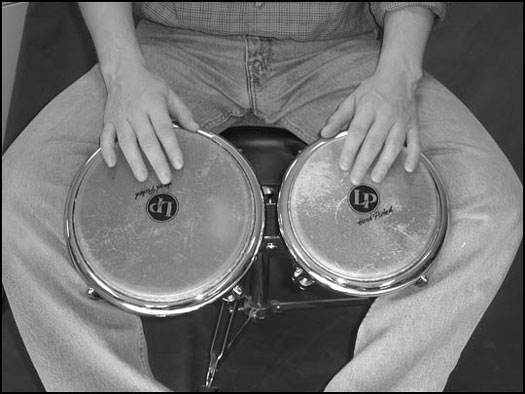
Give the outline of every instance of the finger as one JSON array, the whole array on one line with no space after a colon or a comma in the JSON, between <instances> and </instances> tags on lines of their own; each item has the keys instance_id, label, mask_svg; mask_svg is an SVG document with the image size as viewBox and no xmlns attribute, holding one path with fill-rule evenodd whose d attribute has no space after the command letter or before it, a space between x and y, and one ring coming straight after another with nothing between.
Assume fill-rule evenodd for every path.
<instances>
[{"instance_id":1,"label":"finger","mask_svg":"<svg viewBox=\"0 0 525 394\"><path fill-rule=\"evenodd\" d=\"M103 131L100 136L100 144L102 156L104 160L109 167L114 167L117 161L117 157L115 151L116 130L114 124L109 122L104 125Z\"/></svg>"},{"instance_id":2,"label":"finger","mask_svg":"<svg viewBox=\"0 0 525 394\"><path fill-rule=\"evenodd\" d=\"M118 139L120 147L126 159L127 160L134 175L138 181L142 182L146 180L148 176L147 168L144 163L138 146L136 137L131 126L127 121L119 123L117 131Z\"/></svg>"},{"instance_id":3,"label":"finger","mask_svg":"<svg viewBox=\"0 0 525 394\"><path fill-rule=\"evenodd\" d=\"M391 125L384 119L376 118L366 137L361 146L361 148L353 166L350 177L353 184L360 184L363 178L366 174L370 166L379 154L382 148L387 134L391 127Z\"/></svg>"},{"instance_id":4,"label":"finger","mask_svg":"<svg viewBox=\"0 0 525 394\"><path fill-rule=\"evenodd\" d=\"M183 156L173 128L173 125L168 113L165 109L157 108L159 109L152 110L149 117L155 131L173 167L178 170L182 168L183 164Z\"/></svg>"},{"instance_id":5,"label":"finger","mask_svg":"<svg viewBox=\"0 0 525 394\"><path fill-rule=\"evenodd\" d=\"M325 138L329 138L335 136L339 131L343 129L345 125L349 123L353 117L355 112L355 98L353 94L341 103L333 114L328 119L326 124L321 131L321 136Z\"/></svg>"},{"instance_id":6,"label":"finger","mask_svg":"<svg viewBox=\"0 0 525 394\"><path fill-rule=\"evenodd\" d=\"M416 169L421 153L420 134L418 126L414 126L407 132L407 157L405 163L405 170L411 173Z\"/></svg>"},{"instance_id":7,"label":"finger","mask_svg":"<svg viewBox=\"0 0 525 394\"><path fill-rule=\"evenodd\" d=\"M390 131L385 142L384 147L372 173L371 178L373 182L378 183L382 182L394 162L398 156L403 147L406 133L406 125L402 123L396 123Z\"/></svg>"},{"instance_id":8,"label":"finger","mask_svg":"<svg viewBox=\"0 0 525 394\"><path fill-rule=\"evenodd\" d=\"M140 145L140 147L146 156L153 169L157 175L158 179L164 184L171 182L171 171L158 139L149 120L146 116L142 116L133 120L132 126L134 130Z\"/></svg>"},{"instance_id":9,"label":"finger","mask_svg":"<svg viewBox=\"0 0 525 394\"><path fill-rule=\"evenodd\" d=\"M348 171L352 165L359 149L373 121L373 113L369 110L366 109L361 111L357 110L356 114L349 127L347 136L344 143L340 157L340 168L344 171Z\"/></svg>"},{"instance_id":10,"label":"finger","mask_svg":"<svg viewBox=\"0 0 525 394\"><path fill-rule=\"evenodd\" d=\"M192 113L182 100L169 88L168 95L168 108L169 112L173 118L177 120L182 127L190 131L196 131L199 129L199 125L194 121Z\"/></svg>"}]
</instances>

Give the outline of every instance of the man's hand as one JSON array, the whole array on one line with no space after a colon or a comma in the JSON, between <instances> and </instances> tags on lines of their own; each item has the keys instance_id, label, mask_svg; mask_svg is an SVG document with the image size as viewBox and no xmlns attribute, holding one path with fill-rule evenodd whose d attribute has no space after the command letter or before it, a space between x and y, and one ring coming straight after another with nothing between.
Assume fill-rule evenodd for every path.
<instances>
[{"instance_id":1,"label":"man's hand","mask_svg":"<svg viewBox=\"0 0 525 394\"><path fill-rule=\"evenodd\" d=\"M335 112L331 115L321 133L322 137L332 137L347 126L348 133L340 157L340 167L344 172L351 169L350 180L355 184L359 184L376 158L378 158L371 175L373 182L381 182L402 149L405 142L407 143L408 155L404 164L407 171L411 172L416 168L421 150L415 98L415 90L417 86L418 79L409 77L401 73L378 71L368 79L362 82L358 88L346 99L339 106Z\"/></svg>"},{"instance_id":2,"label":"man's hand","mask_svg":"<svg viewBox=\"0 0 525 394\"><path fill-rule=\"evenodd\" d=\"M176 170L183 166L183 156L174 132L170 115L184 128L195 132L199 127L193 119L191 112L183 102L166 84L163 80L150 72L142 65L133 63L120 68L106 83L108 93L104 116L104 126L100 139L103 158L109 167L116 165L116 156L114 148L116 138L136 178L140 181L145 181L148 176L147 168L140 153L139 147L144 153L161 182L165 184L171 181L171 172L166 156Z\"/></svg>"},{"instance_id":3,"label":"man's hand","mask_svg":"<svg viewBox=\"0 0 525 394\"><path fill-rule=\"evenodd\" d=\"M166 156L176 169L183 167L183 157L172 126L170 116L184 128L195 132L198 128L190 111L182 101L166 84L162 79L150 72L135 35L135 28L133 23L131 2L80 2L79 6L87 26L92 36L98 54L101 72L108 93L104 114L104 125L100 138L100 142L103 158L110 167L116 164L115 144L117 140L137 180L144 181L148 178L147 168L140 153L141 148L162 184L170 183L171 173Z\"/></svg>"},{"instance_id":4,"label":"man's hand","mask_svg":"<svg viewBox=\"0 0 525 394\"><path fill-rule=\"evenodd\" d=\"M340 168L345 171L351 170L350 179L354 184L359 184L373 163L378 158L371 175L372 181L381 183L406 142L408 151L408 155L404 165L407 172L412 172L416 168L421 150L415 96L417 86L422 76L422 67L423 55L434 17L431 11L425 7L415 6L406 3L408 7L392 12L387 12L384 21L384 34L381 51L376 70L370 78L362 82L350 96L340 104L321 131L322 137L332 137L340 131L347 129L349 133L345 141L340 160Z\"/></svg>"}]
</instances>

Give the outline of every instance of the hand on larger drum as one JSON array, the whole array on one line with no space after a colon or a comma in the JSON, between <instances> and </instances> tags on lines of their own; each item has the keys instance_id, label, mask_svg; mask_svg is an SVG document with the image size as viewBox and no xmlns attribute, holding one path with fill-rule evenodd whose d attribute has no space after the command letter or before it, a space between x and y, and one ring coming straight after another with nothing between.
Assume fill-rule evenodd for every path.
<instances>
[{"instance_id":1,"label":"hand on larger drum","mask_svg":"<svg viewBox=\"0 0 525 394\"><path fill-rule=\"evenodd\" d=\"M418 81L409 78L402 74L398 75L376 72L373 76L361 83L352 94L339 105L337 109L330 117L321 131L321 137L332 137L342 130L347 129L349 133L345 141L340 158L340 168L344 171L351 171L350 178L353 184L359 184L376 158L379 157L373 169L371 177L374 182L381 182L385 176L402 149L405 142L407 143L408 156L404 164L406 171L411 172L416 168L421 151L415 97L415 92Z\"/></svg>"},{"instance_id":2,"label":"hand on larger drum","mask_svg":"<svg viewBox=\"0 0 525 394\"><path fill-rule=\"evenodd\" d=\"M142 182L148 178L148 171L140 153L139 145L161 182L165 184L171 181L171 172L166 156L176 170L183 166L183 156L175 134L170 116L177 120L182 127L195 132L199 127L193 119L191 112L181 99L172 91L162 79L153 74L143 66L138 64L132 64L120 69L116 76L106 83L108 93L104 116L104 127L100 137L100 144L103 157L108 166L113 167L116 163L115 144L117 139L123 153L127 160L136 179Z\"/></svg>"}]
</instances>

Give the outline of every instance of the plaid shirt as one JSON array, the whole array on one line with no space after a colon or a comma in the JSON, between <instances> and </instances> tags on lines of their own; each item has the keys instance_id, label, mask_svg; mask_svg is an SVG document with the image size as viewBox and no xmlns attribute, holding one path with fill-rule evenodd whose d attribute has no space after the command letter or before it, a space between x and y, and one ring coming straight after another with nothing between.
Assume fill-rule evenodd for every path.
<instances>
[{"instance_id":1,"label":"plaid shirt","mask_svg":"<svg viewBox=\"0 0 525 394\"><path fill-rule=\"evenodd\" d=\"M373 30L382 25L385 13L413 6L421 6L429 8L441 20L445 17L446 3L436 2L135 2L134 11L138 17L170 27L194 30L210 34L225 35L249 35L301 41L313 41L356 36Z\"/></svg>"}]
</instances>

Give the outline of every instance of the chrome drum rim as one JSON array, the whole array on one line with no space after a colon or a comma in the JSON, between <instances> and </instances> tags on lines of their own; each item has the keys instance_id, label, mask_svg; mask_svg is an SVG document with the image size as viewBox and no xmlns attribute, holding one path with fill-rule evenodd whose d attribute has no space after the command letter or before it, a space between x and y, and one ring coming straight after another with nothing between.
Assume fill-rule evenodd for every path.
<instances>
[{"instance_id":1,"label":"chrome drum rim","mask_svg":"<svg viewBox=\"0 0 525 394\"><path fill-rule=\"evenodd\" d=\"M241 170L246 182L249 186L249 193L252 199L253 215L253 223L247 236L248 242L243 246L242 251L233 264L227 274L227 278L220 285L188 298L179 300L160 300L153 302L132 296L108 284L106 280L93 270L81 248L77 237L75 213L77 195L88 171L93 164L101 160L101 152L100 147L79 170L70 188L66 202L64 220L66 241L71 260L73 264L88 286L93 289L100 297L122 309L140 315L162 317L183 314L196 310L218 299L230 291L243 277L247 273L255 259L263 238L264 224L264 201L259 183L251 166L241 153L230 143L216 134L199 129L196 133L224 149L234 160ZM176 132L188 132L175 126Z\"/></svg>"},{"instance_id":2,"label":"chrome drum rim","mask_svg":"<svg viewBox=\"0 0 525 394\"><path fill-rule=\"evenodd\" d=\"M427 247L420 255L416 265L396 277L385 280L359 280L340 277L324 267L322 262L315 260L305 248L301 246L301 241L294 228L291 217L290 196L296 178L313 153L334 141L343 140L349 132L344 132L331 139L321 139L306 148L294 161L286 172L278 198L278 217L281 234L284 241L299 266L316 282L332 290L349 295L361 297L382 296L402 289L414 283L427 272L445 239L449 219L448 198L442 179L434 166L427 157L421 155L420 165L424 165L431 175L437 193L438 209L439 214L435 231Z\"/></svg>"}]
</instances>

